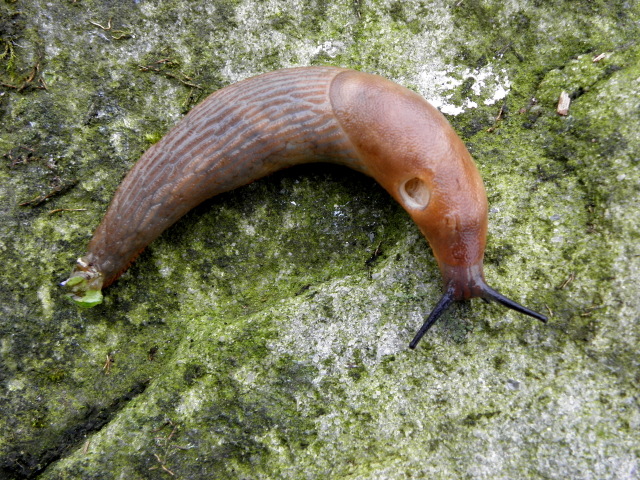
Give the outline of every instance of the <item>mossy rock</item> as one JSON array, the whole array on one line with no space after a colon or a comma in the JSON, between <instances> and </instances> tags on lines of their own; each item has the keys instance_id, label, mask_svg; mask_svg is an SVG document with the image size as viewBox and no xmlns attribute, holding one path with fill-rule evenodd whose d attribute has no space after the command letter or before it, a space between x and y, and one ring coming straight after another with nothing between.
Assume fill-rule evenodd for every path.
<instances>
[{"instance_id":1,"label":"mossy rock","mask_svg":"<svg viewBox=\"0 0 640 480\"><path fill-rule=\"evenodd\" d=\"M515 1L376 1L52 2L17 1L0 5L0 209L0 304L0 403L0 477L9 479L234 478L492 478L634 478L640 470L638 388L640 286L640 104L638 100L640 7L633 2ZM487 279L497 290L551 316L548 326L477 300L454 308L412 352L406 346L441 293L440 276L430 250L404 211L372 180L342 168L316 165L290 169L204 203L156 240L92 310L77 310L57 287L85 247L124 174L143 152L209 92L249 76L285 66L335 64L380 74L421 93L445 112L471 151L484 178L490 204L490 230L485 265ZM556 101L563 90L572 98L568 116L556 114Z\"/></svg>"}]
</instances>

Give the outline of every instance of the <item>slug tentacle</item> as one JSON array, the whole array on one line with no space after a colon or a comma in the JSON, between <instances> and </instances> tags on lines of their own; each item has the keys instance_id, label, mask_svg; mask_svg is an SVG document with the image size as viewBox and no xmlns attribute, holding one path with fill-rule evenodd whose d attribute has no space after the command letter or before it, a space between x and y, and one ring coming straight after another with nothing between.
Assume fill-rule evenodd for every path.
<instances>
[{"instance_id":1,"label":"slug tentacle","mask_svg":"<svg viewBox=\"0 0 640 480\"><path fill-rule=\"evenodd\" d=\"M506 307L535 318L545 323L547 322L547 317L529 309L506 297L487 285L483 278L475 278L471 289L467 284L466 288L455 280L451 280L447 285L444 293L439 301L433 309L424 323L414 337L409 346L411 349L415 349L420 340L443 314L453 302L477 297L481 298L487 302L491 300L499 303Z\"/></svg>"},{"instance_id":2,"label":"slug tentacle","mask_svg":"<svg viewBox=\"0 0 640 480\"><path fill-rule=\"evenodd\" d=\"M409 348L415 349L420 340L444 313L455 300L455 287L450 283L446 288L444 293L439 301L429 315L427 319L409 344Z\"/></svg>"},{"instance_id":3,"label":"slug tentacle","mask_svg":"<svg viewBox=\"0 0 640 480\"><path fill-rule=\"evenodd\" d=\"M548 319L546 316L529 309L510 299L504 296L492 288L485 284L482 294L482 298L495 301L508 308L532 317L546 323Z\"/></svg>"},{"instance_id":4,"label":"slug tentacle","mask_svg":"<svg viewBox=\"0 0 640 480\"><path fill-rule=\"evenodd\" d=\"M418 94L379 76L336 67L304 67L271 72L236 83L213 93L186 115L169 133L145 152L120 185L106 214L89 243L87 255L79 260L70 278L62 284L70 290L69 296L81 306L90 307L102 302L101 289L111 284L123 273L144 248L187 212L205 200L291 166L311 162L331 162L344 165L372 177L400 203L413 219L431 246L444 279L445 293L411 343L412 348L453 302L477 297L498 302L505 306L544 321L545 317L508 299L486 285L481 270L486 241L488 208L483 182L469 152L443 115Z\"/></svg>"}]
</instances>

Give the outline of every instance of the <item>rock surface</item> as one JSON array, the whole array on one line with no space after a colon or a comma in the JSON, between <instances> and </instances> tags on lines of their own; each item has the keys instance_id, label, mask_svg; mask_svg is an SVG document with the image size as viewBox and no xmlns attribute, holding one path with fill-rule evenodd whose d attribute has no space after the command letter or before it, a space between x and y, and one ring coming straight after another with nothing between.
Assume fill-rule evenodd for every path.
<instances>
[{"instance_id":1,"label":"rock surface","mask_svg":"<svg viewBox=\"0 0 640 480\"><path fill-rule=\"evenodd\" d=\"M639 343L640 325L640 8L636 2L512 1L292 1L42 2L20 0L0 5L0 211L0 305L0 478L379 479L432 478L508 479L519 478L572 479L637 478L640 473ZM283 172L205 203L164 234L107 293L104 305L80 311L66 300L57 287L88 242L122 177L140 155L210 91L255 74L292 65L341 65L381 74L423 94L444 111L469 147L485 180L491 207L486 276L495 289L551 317L547 327L500 307L476 301L454 308L412 352L406 346L440 294L440 278L432 254L405 212L372 180L344 169L317 164ZM572 99L566 117L555 112L562 90Z\"/></svg>"}]
</instances>

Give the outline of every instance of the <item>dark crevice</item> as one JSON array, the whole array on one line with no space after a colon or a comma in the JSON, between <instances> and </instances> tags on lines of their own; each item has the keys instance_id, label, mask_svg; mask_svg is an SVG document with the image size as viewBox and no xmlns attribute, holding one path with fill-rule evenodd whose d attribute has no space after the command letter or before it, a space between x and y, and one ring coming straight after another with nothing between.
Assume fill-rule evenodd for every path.
<instances>
[{"instance_id":1,"label":"dark crevice","mask_svg":"<svg viewBox=\"0 0 640 480\"><path fill-rule=\"evenodd\" d=\"M0 460L0 479L30 479L35 478L52 464L67 455L85 441L87 436L98 431L111 421L115 415L125 407L131 400L145 391L149 381L137 382L126 394L115 399L107 406L100 408L88 405L86 414L79 422L59 434L54 447L45 450L36 455L29 452L33 451L29 442L16 445L13 451Z\"/></svg>"}]
</instances>

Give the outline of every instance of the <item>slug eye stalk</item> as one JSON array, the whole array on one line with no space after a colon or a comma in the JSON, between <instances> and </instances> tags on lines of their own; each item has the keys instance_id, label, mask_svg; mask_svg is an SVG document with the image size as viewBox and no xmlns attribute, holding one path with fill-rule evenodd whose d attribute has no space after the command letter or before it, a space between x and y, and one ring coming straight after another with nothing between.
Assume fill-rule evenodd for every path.
<instances>
[{"instance_id":1,"label":"slug eye stalk","mask_svg":"<svg viewBox=\"0 0 640 480\"><path fill-rule=\"evenodd\" d=\"M433 309L409 345L409 348L414 349L422 338L451 305L454 301L467 299L465 298L460 298L459 290L456 286L455 282L449 282L442 297ZM474 286L471 296L469 298L479 297L487 301L494 301L501 304L506 307L532 317L547 324L547 317L529 309L506 297L482 282L481 284Z\"/></svg>"},{"instance_id":2,"label":"slug eye stalk","mask_svg":"<svg viewBox=\"0 0 640 480\"><path fill-rule=\"evenodd\" d=\"M431 312L428 317L414 337L408 348L415 349L420 340L449 307L455 300L455 289L450 282L445 292L437 304Z\"/></svg>"}]
</instances>

